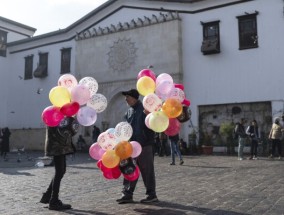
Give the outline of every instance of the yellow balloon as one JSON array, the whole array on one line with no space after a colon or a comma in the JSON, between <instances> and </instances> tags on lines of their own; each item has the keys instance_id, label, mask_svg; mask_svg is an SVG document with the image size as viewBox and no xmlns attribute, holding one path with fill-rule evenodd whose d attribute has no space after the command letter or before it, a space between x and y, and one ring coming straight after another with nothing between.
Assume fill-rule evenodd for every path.
<instances>
[{"instance_id":1,"label":"yellow balloon","mask_svg":"<svg viewBox=\"0 0 284 215\"><path fill-rule=\"evenodd\" d=\"M168 128L169 124L169 119L164 112L160 111L155 111L157 112L152 112L150 117L149 120L149 126L153 131L158 132L162 132L166 130Z\"/></svg>"},{"instance_id":2,"label":"yellow balloon","mask_svg":"<svg viewBox=\"0 0 284 215\"><path fill-rule=\"evenodd\" d=\"M179 116L182 112L182 110L183 108L181 103L178 99L170 98L168 99L163 103L162 107L162 111L170 118L175 118Z\"/></svg>"},{"instance_id":3,"label":"yellow balloon","mask_svg":"<svg viewBox=\"0 0 284 215\"><path fill-rule=\"evenodd\" d=\"M71 102L71 95L69 91L66 87L61 86L57 86L53 88L52 88L49 93L49 97L50 101L53 105L57 107L61 107L66 104Z\"/></svg>"},{"instance_id":4,"label":"yellow balloon","mask_svg":"<svg viewBox=\"0 0 284 215\"><path fill-rule=\"evenodd\" d=\"M102 162L105 167L109 168L113 168L117 166L119 164L120 160L119 156L117 155L113 149L112 150L108 150L103 154L102 158Z\"/></svg>"},{"instance_id":5,"label":"yellow balloon","mask_svg":"<svg viewBox=\"0 0 284 215\"><path fill-rule=\"evenodd\" d=\"M144 77L139 78L136 85L138 91L141 95L145 96L151 93L154 93L156 87L155 83L153 79L147 76L142 76Z\"/></svg>"}]
</instances>

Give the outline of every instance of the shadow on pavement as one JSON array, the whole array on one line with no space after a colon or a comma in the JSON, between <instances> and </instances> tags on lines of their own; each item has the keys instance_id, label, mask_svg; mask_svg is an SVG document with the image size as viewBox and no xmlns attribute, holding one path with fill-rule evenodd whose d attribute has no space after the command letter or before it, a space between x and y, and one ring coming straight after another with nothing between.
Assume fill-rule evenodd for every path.
<instances>
[{"instance_id":1,"label":"shadow on pavement","mask_svg":"<svg viewBox=\"0 0 284 215\"><path fill-rule=\"evenodd\" d=\"M71 214L78 215L110 215L106 213L92 211L84 210L74 209L74 208L71 210L61 211L61 213Z\"/></svg>"},{"instance_id":2,"label":"shadow on pavement","mask_svg":"<svg viewBox=\"0 0 284 215\"><path fill-rule=\"evenodd\" d=\"M234 212L223 210L215 210L199 207L182 205L182 204L171 203L171 202L160 201L159 203L155 204L155 206L163 208L161 209L134 209L134 211L139 212L141 213L139 214L156 215L160 214L167 215L182 215L187 214L183 211L189 212L188 211L196 212L201 214L220 215L247 215L243 213Z\"/></svg>"}]
</instances>

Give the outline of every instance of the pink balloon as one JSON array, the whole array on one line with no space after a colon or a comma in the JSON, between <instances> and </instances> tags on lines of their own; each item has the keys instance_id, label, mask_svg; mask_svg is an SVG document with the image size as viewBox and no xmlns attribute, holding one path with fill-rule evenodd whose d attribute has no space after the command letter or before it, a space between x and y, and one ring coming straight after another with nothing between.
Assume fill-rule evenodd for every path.
<instances>
[{"instance_id":1,"label":"pink balloon","mask_svg":"<svg viewBox=\"0 0 284 215\"><path fill-rule=\"evenodd\" d=\"M175 89L176 88L180 88L178 89L184 90L184 85L182 84L174 84Z\"/></svg>"},{"instance_id":2,"label":"pink balloon","mask_svg":"<svg viewBox=\"0 0 284 215\"><path fill-rule=\"evenodd\" d=\"M126 175L127 174L123 174L124 178L129 181L134 181L138 179L140 174L140 171L138 166L136 166L136 168L134 172L130 174Z\"/></svg>"},{"instance_id":3,"label":"pink balloon","mask_svg":"<svg viewBox=\"0 0 284 215\"><path fill-rule=\"evenodd\" d=\"M95 143L94 143L90 146L89 150L89 154L92 158L96 160L100 160L101 159L103 154L104 154L105 150L103 150L97 142Z\"/></svg>"},{"instance_id":4,"label":"pink balloon","mask_svg":"<svg viewBox=\"0 0 284 215\"><path fill-rule=\"evenodd\" d=\"M163 132L168 136L174 136L179 133L181 125L179 121L177 120L179 119L174 118L170 118L169 120L169 124L168 128Z\"/></svg>"},{"instance_id":5,"label":"pink balloon","mask_svg":"<svg viewBox=\"0 0 284 215\"><path fill-rule=\"evenodd\" d=\"M138 74L137 79L139 79L144 76L148 76L149 77L155 81L156 80L156 76L154 72L152 70L148 69L145 69L141 70Z\"/></svg>"},{"instance_id":6,"label":"pink balloon","mask_svg":"<svg viewBox=\"0 0 284 215\"><path fill-rule=\"evenodd\" d=\"M58 107L53 106L49 106L44 109L42 113L42 119L45 124L50 127L53 127L58 126L61 121L64 117L64 115L60 112L60 108Z\"/></svg>"},{"instance_id":7,"label":"pink balloon","mask_svg":"<svg viewBox=\"0 0 284 215\"><path fill-rule=\"evenodd\" d=\"M141 153L142 149L141 144L136 141L131 141L130 144L132 145L133 151L131 157L134 158L138 157Z\"/></svg>"},{"instance_id":8,"label":"pink balloon","mask_svg":"<svg viewBox=\"0 0 284 215\"><path fill-rule=\"evenodd\" d=\"M79 84L77 85L73 88L72 87L71 94L71 100L77 102L81 105L85 105L87 103L91 96L90 92L87 86Z\"/></svg>"},{"instance_id":9,"label":"pink balloon","mask_svg":"<svg viewBox=\"0 0 284 215\"><path fill-rule=\"evenodd\" d=\"M187 106L190 106L190 100L184 99L182 103L183 104Z\"/></svg>"}]
</instances>

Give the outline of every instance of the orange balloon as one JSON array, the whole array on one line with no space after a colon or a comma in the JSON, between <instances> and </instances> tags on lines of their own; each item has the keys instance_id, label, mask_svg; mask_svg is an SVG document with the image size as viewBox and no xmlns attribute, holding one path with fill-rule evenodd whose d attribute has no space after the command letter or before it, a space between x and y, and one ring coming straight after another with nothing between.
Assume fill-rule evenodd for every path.
<instances>
[{"instance_id":1,"label":"orange balloon","mask_svg":"<svg viewBox=\"0 0 284 215\"><path fill-rule=\"evenodd\" d=\"M118 157L120 157L120 159L126 159L130 157L131 157L133 151L133 147L132 146L129 142L125 141L121 141L121 142L117 144L115 148L115 152Z\"/></svg>"},{"instance_id":2,"label":"orange balloon","mask_svg":"<svg viewBox=\"0 0 284 215\"><path fill-rule=\"evenodd\" d=\"M182 106L181 102L178 99L170 98L168 99L167 99L164 103L162 107L162 111L170 118L175 118L179 116L182 112Z\"/></svg>"},{"instance_id":3,"label":"orange balloon","mask_svg":"<svg viewBox=\"0 0 284 215\"><path fill-rule=\"evenodd\" d=\"M103 154L102 158L102 162L105 167L109 168L113 168L117 166L119 164L120 160L119 156L117 156L114 150L108 150Z\"/></svg>"}]
</instances>

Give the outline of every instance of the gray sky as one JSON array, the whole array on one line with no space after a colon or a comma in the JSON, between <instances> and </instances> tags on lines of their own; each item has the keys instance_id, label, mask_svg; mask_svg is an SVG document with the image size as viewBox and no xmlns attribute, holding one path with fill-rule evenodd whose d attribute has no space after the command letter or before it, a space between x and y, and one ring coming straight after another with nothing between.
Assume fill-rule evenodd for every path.
<instances>
[{"instance_id":1,"label":"gray sky","mask_svg":"<svg viewBox=\"0 0 284 215\"><path fill-rule=\"evenodd\" d=\"M108 0L1 0L1 9L0 16L6 18L37 29L34 35L38 35L65 28L78 20Z\"/></svg>"}]
</instances>

